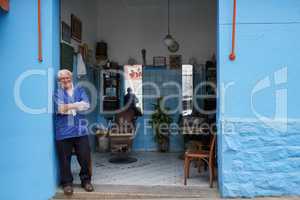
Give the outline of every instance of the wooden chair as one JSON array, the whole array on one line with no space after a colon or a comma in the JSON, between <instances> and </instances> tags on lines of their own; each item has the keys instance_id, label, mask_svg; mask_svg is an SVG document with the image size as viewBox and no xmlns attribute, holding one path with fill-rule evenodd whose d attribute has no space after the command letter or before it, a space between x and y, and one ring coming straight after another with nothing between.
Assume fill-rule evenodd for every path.
<instances>
[{"instance_id":1,"label":"wooden chair","mask_svg":"<svg viewBox=\"0 0 300 200\"><path fill-rule=\"evenodd\" d=\"M136 129L135 124L136 117L135 112L133 109L127 109L117 114L115 123L109 132L110 142L110 146L112 154L112 156L109 160L109 162L118 164L119 163L130 163L135 162L138 160L136 158L130 157L130 154L132 150L133 139L134 139Z\"/></svg>"},{"instance_id":2,"label":"wooden chair","mask_svg":"<svg viewBox=\"0 0 300 200\"><path fill-rule=\"evenodd\" d=\"M184 185L188 184L187 183L187 178L189 178L190 164L192 160L199 160L203 161L208 165L209 169L209 181L211 189L213 186L213 182L215 174L214 167L215 169L215 144L216 136L217 135L213 134L210 144L209 151L200 151L202 150L196 151L188 151L185 153L184 170Z\"/></svg>"}]
</instances>

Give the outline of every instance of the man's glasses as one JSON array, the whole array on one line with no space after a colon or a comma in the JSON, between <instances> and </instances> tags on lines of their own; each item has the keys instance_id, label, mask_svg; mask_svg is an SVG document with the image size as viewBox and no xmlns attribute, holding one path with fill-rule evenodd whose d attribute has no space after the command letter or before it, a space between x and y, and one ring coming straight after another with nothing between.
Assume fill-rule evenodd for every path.
<instances>
[{"instance_id":1,"label":"man's glasses","mask_svg":"<svg viewBox=\"0 0 300 200\"><path fill-rule=\"evenodd\" d=\"M63 81L68 81L72 79L69 77L62 77L58 80Z\"/></svg>"}]
</instances>

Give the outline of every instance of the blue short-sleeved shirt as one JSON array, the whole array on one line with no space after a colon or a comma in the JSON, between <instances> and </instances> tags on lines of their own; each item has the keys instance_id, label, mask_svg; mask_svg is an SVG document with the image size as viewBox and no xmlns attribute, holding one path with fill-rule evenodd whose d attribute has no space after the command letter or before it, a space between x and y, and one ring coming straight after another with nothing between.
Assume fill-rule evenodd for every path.
<instances>
[{"instance_id":1,"label":"blue short-sleeved shirt","mask_svg":"<svg viewBox=\"0 0 300 200\"><path fill-rule=\"evenodd\" d=\"M89 103L89 100L87 95L85 91L82 87L75 87L74 89L73 96L69 96L66 90L60 88L56 91L54 96L55 114L55 130L56 140L62 140L64 139L77 137L84 136L88 134L87 127L87 122L83 114L79 112L74 116L71 114L59 114L58 111L58 105L61 104L67 104L84 101L85 102Z\"/></svg>"}]
</instances>

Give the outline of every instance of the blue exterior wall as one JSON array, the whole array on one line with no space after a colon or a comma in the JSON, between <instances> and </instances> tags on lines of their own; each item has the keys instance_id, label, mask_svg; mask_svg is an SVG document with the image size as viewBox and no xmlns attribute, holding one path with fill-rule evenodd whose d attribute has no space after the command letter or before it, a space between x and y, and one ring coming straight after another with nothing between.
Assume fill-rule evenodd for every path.
<instances>
[{"instance_id":1,"label":"blue exterior wall","mask_svg":"<svg viewBox=\"0 0 300 200\"><path fill-rule=\"evenodd\" d=\"M219 123L218 142L219 188L223 197L248 197L259 196L300 195L300 136L300 122L299 118L300 96L298 91L300 70L299 66L300 38L300 2L296 0L277 1L265 0L237 0L237 35L236 44L237 58L233 63L228 59L231 49L232 19L233 1L229 1L219 1L218 6L218 70L219 90L224 84L233 83L228 88L223 98L219 99L218 119ZM253 97L253 108L251 104L251 93ZM280 111L276 113L276 104ZM220 94L224 94L220 89ZM278 113L277 118L273 119ZM268 122L267 118L272 119Z\"/></svg>"},{"instance_id":2,"label":"blue exterior wall","mask_svg":"<svg viewBox=\"0 0 300 200\"><path fill-rule=\"evenodd\" d=\"M50 67L55 71L58 67L59 63L58 40L59 16L58 1L54 0L48 0L42 1L42 19L43 47L44 59L43 63L38 63L37 58L38 53L37 32L37 1L33 0L12 0L10 3L10 11L6 14L0 10L0 71L2 76L0 80L0 89L1 93L0 106L1 132L0 149L1 155L0 164L1 168L0 173L1 181L0 186L1 190L0 195L0 199L47 200L54 194L57 184L57 180L56 161L54 147L54 139L52 117L52 113L40 114L36 115L28 114L18 108L14 100L14 88L15 82L20 75L27 70L41 70L47 73L45 76L34 75L24 80L21 89L21 96L25 104L31 107L36 108L47 107L48 103L48 92L47 75L49 75L50 85L54 84L54 75L46 72Z\"/></svg>"}]
</instances>

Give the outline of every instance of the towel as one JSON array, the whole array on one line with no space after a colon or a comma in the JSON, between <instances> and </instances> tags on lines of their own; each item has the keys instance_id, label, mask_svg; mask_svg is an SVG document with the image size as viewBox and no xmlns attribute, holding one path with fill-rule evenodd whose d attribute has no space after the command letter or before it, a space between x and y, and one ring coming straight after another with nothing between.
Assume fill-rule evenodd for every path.
<instances>
[{"instance_id":1,"label":"towel","mask_svg":"<svg viewBox=\"0 0 300 200\"><path fill-rule=\"evenodd\" d=\"M81 53L78 53L77 58L77 74L78 78L82 78L80 77L87 75L86 65L85 64L82 57Z\"/></svg>"},{"instance_id":2,"label":"towel","mask_svg":"<svg viewBox=\"0 0 300 200\"><path fill-rule=\"evenodd\" d=\"M90 108L90 104L86 102L82 101L78 102L76 102L74 103L76 107L77 110L80 111L85 111L89 109Z\"/></svg>"}]
</instances>

